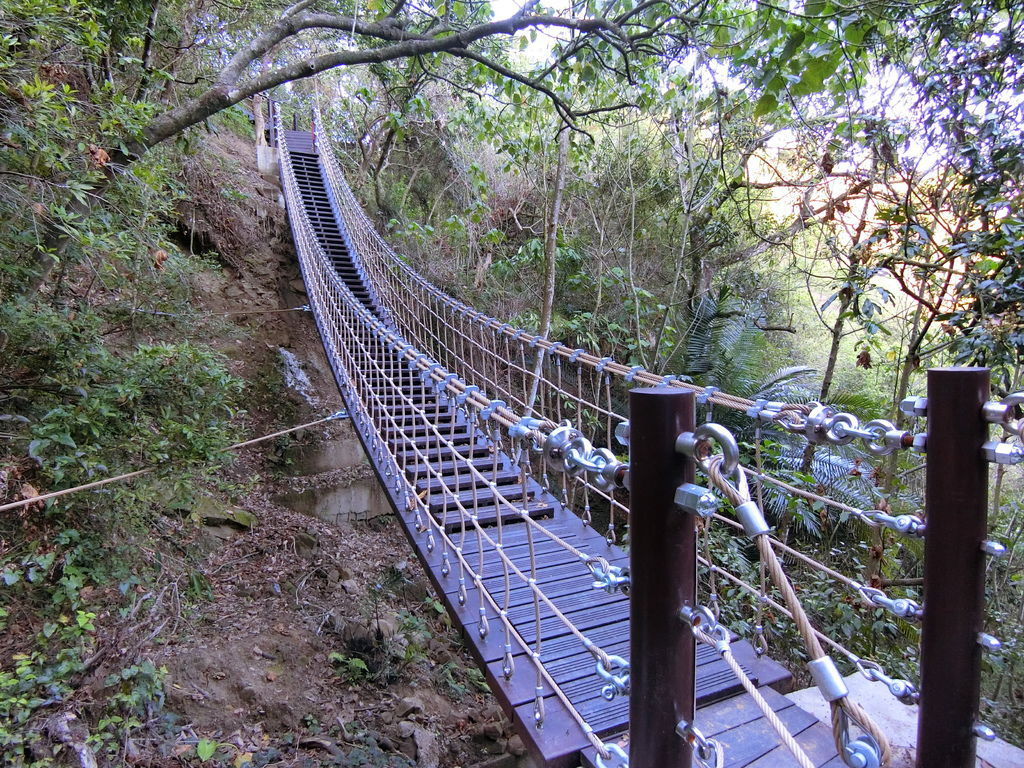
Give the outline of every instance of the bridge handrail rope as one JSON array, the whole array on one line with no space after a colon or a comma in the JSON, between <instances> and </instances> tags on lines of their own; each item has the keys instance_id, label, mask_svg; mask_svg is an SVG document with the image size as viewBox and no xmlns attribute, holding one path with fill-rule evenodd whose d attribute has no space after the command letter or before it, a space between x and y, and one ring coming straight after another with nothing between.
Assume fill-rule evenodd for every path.
<instances>
[{"instance_id":1,"label":"bridge handrail rope","mask_svg":"<svg viewBox=\"0 0 1024 768\"><path fill-rule=\"evenodd\" d=\"M863 713L859 712L856 713L861 719L866 720L866 715L863 715ZM351 195L350 190L347 190L347 187L343 187L341 188L345 188L349 196ZM845 423L849 426L849 422L840 422L842 423L840 424ZM824 654L819 652L817 655L822 655ZM805 621L806 623L806 614L804 614ZM801 615L800 611L799 613L798 611L797 615ZM884 737L882 737L882 740L884 744ZM329 178L331 174L329 172ZM819 645L819 649L820 651L820 647Z\"/></svg>"},{"instance_id":2,"label":"bridge handrail rope","mask_svg":"<svg viewBox=\"0 0 1024 768\"><path fill-rule=\"evenodd\" d=\"M345 320L350 330L350 338L363 353L364 360L372 362L372 356L367 355L360 334L352 331L352 323L365 332L392 346L401 337L390 332L359 304L347 287L338 278L319 245L301 205L294 204L298 197L287 147L281 146L282 165L289 215L296 237L302 270L309 287L314 314L322 330L337 330L339 321ZM542 681L552 689L600 753L607 754L591 728L570 703L568 698L539 662L539 649L531 652L529 646L509 622L503 609L484 587L481 572L474 571L462 552L466 531L465 522L468 515L480 541L486 540L502 560L506 573L513 572L531 588L538 606L541 602L608 668L613 659L582 634L537 585L531 538L531 576L526 575L479 524L472 512L453 496L462 520L462 539L458 545L449 537L443 525L434 520L425 504L415 494L415 485L405 478L403 490L420 523L425 520L431 536L436 531L447 547L453 548L461 568L470 574L482 600L486 599L497 613L509 634L514 634L537 668L539 696ZM355 399L358 411L356 418L374 430L376 444L380 445L381 433L366 411L366 397L377 400L376 405L387 414L389 410L369 386L366 393ZM352 349L337 345L334 333L325 333L330 354L336 358L349 357L346 374L364 378L364 374L352 358ZM456 446L433 424L426 422L439 443L445 443L456 457L466 460L467 470L485 479L469 458L460 455ZM517 506L495 489L497 502L521 514L530 531L543 529ZM424 463L446 492L454 491L441 474ZM490 416L510 427L511 423L493 408ZM406 430L388 413L391 426L403 434ZM569 547L583 559L588 559L583 553L545 531L563 545ZM455 395L467 394L468 386L451 387ZM543 702L538 698L538 722L543 720ZM537 644L540 642L540 612L537 608ZM394 466L395 484L401 484L402 476ZM455 380L447 376L440 380L446 388ZM438 374L435 366L422 369L431 375ZM388 377L387 372L376 363L378 375ZM460 604L465 601L465 589L460 587ZM410 358L420 364L423 355ZM483 409L493 405L484 398ZM427 459L421 450L415 449L420 458ZM403 396L407 404L413 404L410 398Z\"/></svg>"},{"instance_id":3,"label":"bridge handrail rope","mask_svg":"<svg viewBox=\"0 0 1024 768\"><path fill-rule=\"evenodd\" d=\"M181 463L172 461L108 477L76 486L39 495L0 505L0 512L17 509L69 495L101 487L112 483L121 482L150 474L166 466ZM234 451L301 430L313 427L336 419L347 418L348 414L342 410L326 417L228 446L225 451Z\"/></svg>"},{"instance_id":4,"label":"bridge handrail rope","mask_svg":"<svg viewBox=\"0 0 1024 768\"><path fill-rule=\"evenodd\" d=\"M777 589L781 592L811 658L808 668L831 707L834 737L841 751L849 745L845 734L847 721L852 720L870 736L879 747L883 765L887 765L891 758L891 750L886 736L861 707L850 699L844 682L831 658L825 653L814 628L767 535L770 530L760 508L750 495L745 473L738 471L734 473L737 483L733 484L723 472L724 455L718 454L706 461L705 470L713 485L727 497L734 507L747 535L755 541L761 559L765 564Z\"/></svg>"},{"instance_id":5,"label":"bridge handrail rope","mask_svg":"<svg viewBox=\"0 0 1024 768\"><path fill-rule=\"evenodd\" d=\"M913 436L884 419L871 420L862 425L857 417L818 403L791 403L763 400L752 400L723 392L714 387L702 387L672 376L660 376L639 366L627 366L608 357L600 357L583 349L572 350L563 345L490 317L444 292L413 269L380 235L359 204L339 167L327 139L321 157L327 177L337 193L338 208L352 237L363 252L365 266L379 284L388 286L388 308L394 317L406 317L406 332L414 338L440 340L436 331L408 312L407 307L391 284L396 277L414 285L419 292L480 329L494 332L519 345L521 351L530 350L540 357L555 357L587 368L599 374L616 376L627 382L650 386L667 385L695 391L703 402L740 411L761 423L776 423L789 432L803 436L810 442L843 445L860 438L870 454L880 456L913 446ZM610 410L590 401L586 404L611 418L622 418ZM459 333L452 322L444 318L435 310L429 309L434 318ZM540 374L521 366L513 366L527 378L537 379ZM314 109L317 126L323 124L318 104ZM533 405L520 399L528 416ZM415 332L416 325L423 329L423 336Z\"/></svg>"},{"instance_id":6,"label":"bridge handrail rope","mask_svg":"<svg viewBox=\"0 0 1024 768\"><path fill-rule=\"evenodd\" d=\"M431 285L407 264L390 248L365 216L336 165L332 152L322 152L328 179L342 191L343 200L342 207L350 226L354 218L359 225L354 230L369 236L371 250L385 255L419 286L426 289L433 295L464 314L471 313L478 319L480 314ZM817 561L787 546L777 539L765 536L771 547L779 549L826 574L856 591L858 597L867 604L891 608L897 604L902 610L896 613L904 618L915 618L920 610L915 602L901 598L893 601L880 590L862 585ZM858 421L847 414L831 414L822 406L812 404L808 408L807 417L815 431L823 429L824 439L839 443L848 442L852 432L859 429ZM887 422L880 425L874 422L870 429L877 430L863 437L876 447L875 455L883 455L890 450L908 447L911 441L909 433L897 431ZM887 518L882 511L866 512L816 494L805 492L769 476L763 470L756 474L762 479L799 492L806 497L824 501L842 508L869 525L880 525L879 518ZM775 403L758 410L754 401L730 402L728 395L724 402L713 392L708 394L708 401L733 407L740 407L765 421L775 420L774 413L784 413L788 404ZM639 371L621 366L619 371L610 363L592 356L580 355L576 359L597 364L605 362L605 369L613 373L632 374L634 379L644 381ZM523 332L505 328L506 337L516 340L523 337ZM807 618L801 608L793 613L795 620L802 616L805 625L802 629L806 640ZM784 577L777 557L772 552L771 557L777 567L773 575ZM703 393L704 389L682 382L674 382L679 386ZM884 747L884 737L876 728L873 734ZM664 383L663 377L652 377L649 383ZM530 341L542 346L545 340L534 337ZM568 357L573 354L556 347L556 351ZM495 327L493 322L487 322L488 327ZM794 404L791 410L801 410ZM807 429L806 419L802 429ZM886 746L882 752L889 754ZM742 469L746 474L752 470Z\"/></svg>"},{"instance_id":7,"label":"bridge handrail rope","mask_svg":"<svg viewBox=\"0 0 1024 768\"><path fill-rule=\"evenodd\" d=\"M699 457L713 487L735 507L739 522L717 514L705 516L746 532L755 541L761 563L786 605L706 558L698 558L712 579L718 573L795 622L810 656L809 668L832 711L834 740L845 759L872 755L885 766L891 754L886 738L862 708L850 700L843 680L822 644L842 653L869 681L882 682L899 700L912 704L919 698L913 684L887 676L878 663L862 658L814 628L787 575L779 554L795 559L856 592L865 605L885 608L901 618L918 619L922 610L913 600L889 597L880 590L862 584L771 536L764 517L760 483L769 483L789 493L839 509L870 527L884 527L906 536L923 537L922 518L857 508L770 476L760 462L760 425L775 424L816 444L845 445L859 437L874 457L912 447L924 453L924 439L880 419L861 425L857 418L818 403L800 404L748 400L651 373L552 342L489 317L456 300L425 280L391 249L366 216L343 177L328 146L320 154L333 204L360 256L363 273L374 286L388 326L364 307L336 277L307 220L292 224L305 249L314 255L318 281L328 280L349 326L393 349L408 366L457 405L472 429L490 430L495 446L506 432L511 438L523 488L535 472L528 457L539 455L543 489L557 496L547 471L559 472L562 504L580 487L584 496L584 520L589 523L589 493L595 492L610 502L609 542L613 540L614 510L627 508L615 498L616 490L628 487L627 467L606 448L595 448L563 419L563 401L571 405L581 427L591 418L603 419L606 445L612 445L612 434L628 444L628 424L613 408L610 375L629 383L666 384L695 391L703 404L712 404L743 411L758 423L757 468L743 467L738 460L724 470L722 456ZM538 676L537 713L542 718L541 679L550 685L605 759L619 753L600 742L540 662L540 609L542 602L597 659L606 674L616 670L614 659L596 647L557 608L529 576L502 551L502 513L497 514L496 540L476 519L476 483L472 509L453 497L460 519L459 544L447 535L448 493L454 490L417 449L416 456L446 495L440 524L415 494L417 475L411 483L393 466L397 486L403 488L418 523L432 538L436 529L444 547L451 547L481 594L481 629L486 626L483 599L499 614L507 639L514 634L535 665ZM489 592L483 595L484 540L494 548L502 564L506 609L511 575L529 583L536 612L536 647L532 652ZM546 536L573 553L595 573L595 585L612 594L629 581L600 558L591 558L555 535L494 487L495 504L518 513L530 533L531 570L534 566L532 533ZM985 416L1019 441L1024 422L1010 420L1019 403L1013 395L1001 404L987 403ZM1024 448L992 440L985 445L986 459L1010 465L1024 460ZM487 482L482 472L431 422L426 431L463 461L472 479ZM480 568L474 572L461 551L468 532L477 536ZM368 383L363 391L395 431L406 434ZM452 372L460 368L505 399L493 399ZM562 362L575 364L576 393L563 387ZM923 416L922 398L909 398L900 408L910 416ZM391 376L361 347L364 357L385 380ZM758 503L751 498L747 477L758 479ZM519 392L532 392L527 399L516 394L512 377L522 377ZM733 660L729 665L746 689L750 686ZM867 736L854 740L848 730L852 722ZM585 396L584 368L592 395ZM381 452L380 432L375 432L375 444ZM360 412L361 421L372 424L368 414ZM492 347L504 345L504 358ZM804 766L799 748L793 753Z\"/></svg>"}]
</instances>

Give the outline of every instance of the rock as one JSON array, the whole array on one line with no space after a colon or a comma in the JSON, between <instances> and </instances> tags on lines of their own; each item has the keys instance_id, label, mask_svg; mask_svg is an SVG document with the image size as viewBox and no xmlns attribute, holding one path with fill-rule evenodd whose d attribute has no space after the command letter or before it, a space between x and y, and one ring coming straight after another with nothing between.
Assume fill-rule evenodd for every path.
<instances>
[{"instance_id":1,"label":"rock","mask_svg":"<svg viewBox=\"0 0 1024 768\"><path fill-rule=\"evenodd\" d=\"M482 734L487 738L493 741L498 741L502 737L504 730L500 723L488 722L483 724Z\"/></svg>"},{"instance_id":2,"label":"rock","mask_svg":"<svg viewBox=\"0 0 1024 768\"><path fill-rule=\"evenodd\" d=\"M401 739L407 739L412 738L417 726L412 722L407 720L403 720L398 723L397 732Z\"/></svg>"},{"instance_id":3,"label":"rock","mask_svg":"<svg viewBox=\"0 0 1024 768\"><path fill-rule=\"evenodd\" d=\"M404 740L398 745L399 751L411 760L415 760L416 758L417 748L414 739L410 737L410 738Z\"/></svg>"},{"instance_id":4,"label":"rock","mask_svg":"<svg viewBox=\"0 0 1024 768\"><path fill-rule=\"evenodd\" d=\"M421 727L416 727L413 736L416 748L416 758L418 768L439 768L439 763L441 751L437 739L433 733Z\"/></svg>"},{"instance_id":5,"label":"rock","mask_svg":"<svg viewBox=\"0 0 1024 768\"><path fill-rule=\"evenodd\" d=\"M304 559L311 559L317 552L319 548L319 543L317 538L313 534L303 531L301 531L294 536L294 545L296 554Z\"/></svg>"},{"instance_id":6,"label":"rock","mask_svg":"<svg viewBox=\"0 0 1024 768\"><path fill-rule=\"evenodd\" d=\"M520 736L514 735L508 740L507 749L510 754L518 757L524 755L526 752L525 746Z\"/></svg>"},{"instance_id":7,"label":"rock","mask_svg":"<svg viewBox=\"0 0 1024 768\"><path fill-rule=\"evenodd\" d=\"M294 279L289 282L289 286L297 293L304 295L307 293L305 285L302 279Z\"/></svg>"},{"instance_id":8,"label":"rock","mask_svg":"<svg viewBox=\"0 0 1024 768\"><path fill-rule=\"evenodd\" d=\"M398 632L398 622L392 618L384 617L379 617L375 623L375 631L378 636L384 638L394 637ZM422 704L420 704L420 711L422 711Z\"/></svg>"},{"instance_id":9,"label":"rock","mask_svg":"<svg viewBox=\"0 0 1024 768\"><path fill-rule=\"evenodd\" d=\"M234 527L229 525L216 525L207 523L205 529L211 536L220 541L227 541L234 538L239 531Z\"/></svg>"},{"instance_id":10,"label":"rock","mask_svg":"<svg viewBox=\"0 0 1024 768\"><path fill-rule=\"evenodd\" d=\"M424 705L421 699L417 697L404 697L399 703L395 711L396 715L400 717L405 717L411 714L420 713L424 711Z\"/></svg>"},{"instance_id":11,"label":"rock","mask_svg":"<svg viewBox=\"0 0 1024 768\"><path fill-rule=\"evenodd\" d=\"M345 635L348 622L346 618L339 609L335 608L330 612L330 628L336 633L343 636Z\"/></svg>"},{"instance_id":12,"label":"rock","mask_svg":"<svg viewBox=\"0 0 1024 768\"><path fill-rule=\"evenodd\" d=\"M207 525L226 525L233 526L240 529L249 529L255 526L257 519L253 514L245 510L237 508L225 508L218 511L204 515L204 523Z\"/></svg>"},{"instance_id":13,"label":"rock","mask_svg":"<svg viewBox=\"0 0 1024 768\"><path fill-rule=\"evenodd\" d=\"M349 579L341 582L341 586L346 593L351 594L356 594L359 590L358 584L354 579Z\"/></svg>"}]
</instances>

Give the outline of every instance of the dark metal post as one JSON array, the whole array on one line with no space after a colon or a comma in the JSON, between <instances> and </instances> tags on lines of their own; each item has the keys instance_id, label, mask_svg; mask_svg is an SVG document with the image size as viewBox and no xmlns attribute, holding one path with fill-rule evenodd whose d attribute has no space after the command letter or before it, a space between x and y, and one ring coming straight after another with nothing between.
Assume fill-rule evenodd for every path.
<instances>
[{"instance_id":1,"label":"dark metal post","mask_svg":"<svg viewBox=\"0 0 1024 768\"><path fill-rule=\"evenodd\" d=\"M694 394L677 388L657 387L630 391L630 711L630 765L634 768L691 768L691 749L674 730L680 719L693 723L695 706L695 638L679 617L681 607L696 605L696 518L674 507L674 488L694 478L694 462L675 451L677 435L695 428Z\"/></svg>"},{"instance_id":2,"label":"dark metal post","mask_svg":"<svg viewBox=\"0 0 1024 768\"><path fill-rule=\"evenodd\" d=\"M977 719L980 688L981 649L977 637L983 626L985 556L981 548L987 532L987 501L988 467L981 450L989 431L981 410L989 395L989 370L984 368L944 368L928 370L924 606L921 647L921 701L919 715L917 767L946 766L950 768L973 768L975 761L975 737L972 729Z\"/></svg>"},{"instance_id":3,"label":"dark metal post","mask_svg":"<svg viewBox=\"0 0 1024 768\"><path fill-rule=\"evenodd\" d=\"M268 97L269 140L269 143L271 147L277 146L276 125L276 103L274 99Z\"/></svg>"}]
</instances>

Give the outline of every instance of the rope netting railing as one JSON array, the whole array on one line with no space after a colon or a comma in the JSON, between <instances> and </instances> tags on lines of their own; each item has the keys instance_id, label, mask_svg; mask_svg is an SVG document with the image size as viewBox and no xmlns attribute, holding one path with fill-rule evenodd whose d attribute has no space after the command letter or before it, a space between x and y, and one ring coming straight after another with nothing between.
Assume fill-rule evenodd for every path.
<instances>
[{"instance_id":1,"label":"rope netting railing","mask_svg":"<svg viewBox=\"0 0 1024 768\"><path fill-rule=\"evenodd\" d=\"M840 585L866 609L883 609L904 622L918 622L922 612L912 589L894 597L881 588L849 576L777 538L767 522L763 492L766 485L911 540L925 536L922 517L860 508L772 476L761 463L762 425L800 436L813 445L842 446L861 439L868 455L881 457L902 449L924 450L924 439L881 419L866 422L822 404L752 401L572 349L488 317L431 285L390 248L362 211L329 150L319 152L332 204L380 307L380 318L364 307L337 276L302 211L286 148L282 143L282 170L293 228L314 314L343 389L356 405L352 415L410 514L429 551L440 550L445 573L458 570L460 606L470 600L467 583L475 588L480 632L488 632L488 611L498 619L507 650L502 670L511 676L514 645L525 651L537 675L535 718L544 722L542 686L551 686L599 752L601 765L625 764L616 745L602 744L543 667L541 613L549 610L596 659L598 672L615 694L629 691L628 664L598 647L562 613L537 584L535 546L541 540L565 549L594 575L594 587L610 595L628 591L629 573L573 547L529 515L525 488L531 481L593 525L592 507L607 514L606 540L615 543L628 520L629 468L620 450L629 444L629 423L621 412L626 389L640 385L665 385L695 392L699 403L745 412L756 426L756 466L744 466L734 436L723 427L709 422L680 437L677 449L699 463L714 493L694 485L676 498L680 507L702 517L703 554L698 559L710 606L693 613L692 629L699 640L715 647L749 692L753 685L731 655L728 631L719 625L718 578L754 598L752 644L759 655L767 650L764 628L766 610L792 620L802 641L810 676L830 704L835 745L848 765L888 764L891 753L886 736L863 708L851 700L840 672L824 647L833 649L868 680L882 683L900 702L917 703L917 687L829 637L802 603L791 574L811 571ZM718 562L710 545L712 524L749 537L758 551L759 584ZM440 397L430 413L405 395L399 400L414 417L396 416L395 403L384 400L381 389L399 390L395 367L379 356L384 349ZM488 502L498 508L494 525L482 525L476 487L489 481L482 466L497 474L499 453L512 456L523 496L510 499L492 484ZM529 584L535 615L535 639L528 644L508 619L512 581ZM505 553L503 511L525 526L529 559L525 570ZM412 479L403 474L388 451L388 434L419 443ZM754 698L801 766L809 760L755 689ZM720 757L720 748L689 723L683 735L711 765ZM424 479L444 493L443 507L436 518L415 490ZM467 444L455 441L461 430L490 439L492 450L482 461ZM493 595L483 585L488 552L501 568L502 587ZM454 473L431 467L427 445L454 457ZM460 415L441 427L441 398ZM1016 462L1022 451L1013 446L990 451ZM474 493L467 504L459 495L463 476ZM735 518L717 511L723 499ZM1021 422L1012 422L1018 441ZM469 541L476 562L466 555Z\"/></svg>"},{"instance_id":2,"label":"rope netting railing","mask_svg":"<svg viewBox=\"0 0 1024 768\"><path fill-rule=\"evenodd\" d=\"M303 276L325 347L351 409L352 417L395 493L406 500L406 511L428 552L441 551L442 574L458 573L458 603L465 607L475 599L479 616L478 631L484 637L491 631L488 616L496 616L504 637L503 674L512 677L516 652L522 650L536 671L534 722L543 725L545 689L554 693L602 755L608 753L541 662L544 611L550 612L579 642L609 675L623 663L586 636L545 593L538 582L537 549L542 539L567 550L585 566L599 568L604 558L589 556L532 519L524 502L507 497L492 484L490 504L497 505L496 526L485 528L478 520L482 505L474 482L472 498L466 503L459 492L464 477L488 483L471 445L455 443L458 429L482 430L489 416L498 421L490 430L493 448L485 461L496 474L504 440L497 427L504 419L491 402L475 410L467 406L472 390L435 365L422 369L424 382L461 407L462 423L453 419L447 429L441 427L441 398L433 409L420 408L410 395L399 394L397 402L388 401L384 393L403 393L397 376L405 370L416 371L424 356L403 357L411 351L400 336L368 312L340 279L319 244L301 205L286 145L281 145L282 171L289 214ZM527 586L532 596L535 638L529 643L509 619L513 579ZM504 543L506 513L522 523L526 532L527 568L523 568L507 553ZM402 472L388 449L388 435L397 437L415 453L412 477ZM435 516L416 487L422 479L431 479L444 496L443 509ZM499 563L502 587L495 595L483 585L488 555ZM443 471L431 463L428 447L443 449L452 465ZM524 488L530 473L528 462L519 462L520 482ZM387 362L392 353L398 352L399 368ZM399 417L400 406L406 406L412 418ZM525 455L521 447L513 445L512 454ZM466 551L471 542L476 558ZM448 532L454 520L458 530Z\"/></svg>"}]
</instances>

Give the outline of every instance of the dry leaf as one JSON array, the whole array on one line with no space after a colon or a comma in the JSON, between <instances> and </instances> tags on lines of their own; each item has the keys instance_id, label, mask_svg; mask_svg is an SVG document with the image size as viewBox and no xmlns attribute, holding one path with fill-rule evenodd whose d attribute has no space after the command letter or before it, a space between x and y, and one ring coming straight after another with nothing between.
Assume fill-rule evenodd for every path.
<instances>
[{"instance_id":1,"label":"dry leaf","mask_svg":"<svg viewBox=\"0 0 1024 768\"><path fill-rule=\"evenodd\" d=\"M110 160L109 154L102 148L94 144L89 144L88 149L90 157L90 163L93 168L102 168L106 166Z\"/></svg>"},{"instance_id":2,"label":"dry leaf","mask_svg":"<svg viewBox=\"0 0 1024 768\"><path fill-rule=\"evenodd\" d=\"M167 252L162 249L157 249L153 254L153 266L158 270L162 270L164 265L168 258Z\"/></svg>"}]
</instances>

